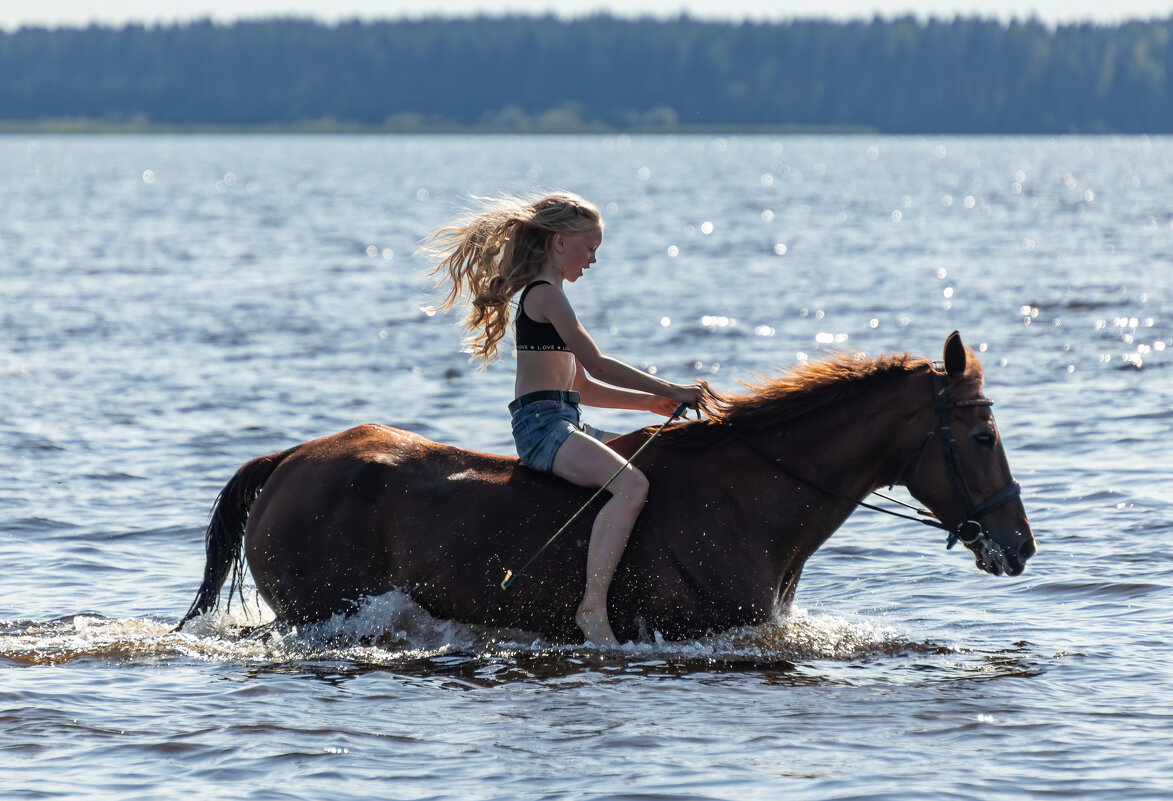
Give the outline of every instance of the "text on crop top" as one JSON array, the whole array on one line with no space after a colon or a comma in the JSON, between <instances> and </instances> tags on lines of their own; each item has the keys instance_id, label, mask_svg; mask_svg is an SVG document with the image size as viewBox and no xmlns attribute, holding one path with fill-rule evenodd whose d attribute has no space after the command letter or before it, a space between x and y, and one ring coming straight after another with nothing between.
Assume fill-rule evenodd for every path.
<instances>
[{"instance_id":1,"label":"text on crop top","mask_svg":"<svg viewBox=\"0 0 1173 801\"><path fill-rule=\"evenodd\" d=\"M536 322L526 314L524 306L526 296L533 287L542 284L550 284L550 281L540 280L527 285L520 296L515 317L515 328L516 348L520 351L570 351L553 324Z\"/></svg>"}]
</instances>

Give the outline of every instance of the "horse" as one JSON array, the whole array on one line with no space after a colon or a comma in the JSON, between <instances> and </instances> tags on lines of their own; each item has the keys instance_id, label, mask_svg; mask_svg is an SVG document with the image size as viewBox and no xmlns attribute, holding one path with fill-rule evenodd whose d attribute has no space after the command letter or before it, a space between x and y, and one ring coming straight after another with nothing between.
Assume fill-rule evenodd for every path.
<instances>
[{"instance_id":1,"label":"horse","mask_svg":"<svg viewBox=\"0 0 1173 801\"><path fill-rule=\"evenodd\" d=\"M945 342L943 364L904 353L875 357L844 353L800 365L724 398L705 419L671 424L654 443L650 426L609 442L624 457L647 445L638 461L651 489L610 587L607 612L620 641L641 640L654 631L670 641L770 621L780 603L792 601L805 562L875 489L900 484L926 509L921 520L948 532L949 546L960 540L970 549L979 568L994 575L1019 575L1037 548L983 388L981 365L955 331ZM370 423L252 460L240 468L218 496L206 534L206 566L196 598L178 626L214 609L231 570L229 597L240 589L246 559L260 596L284 625L305 624L356 611L365 598L402 590L434 617L535 633L557 644L582 639L573 617L582 592L591 518L599 500L508 585L502 581L584 505L593 491L519 465L518 459L442 445L408 431Z\"/></svg>"}]
</instances>

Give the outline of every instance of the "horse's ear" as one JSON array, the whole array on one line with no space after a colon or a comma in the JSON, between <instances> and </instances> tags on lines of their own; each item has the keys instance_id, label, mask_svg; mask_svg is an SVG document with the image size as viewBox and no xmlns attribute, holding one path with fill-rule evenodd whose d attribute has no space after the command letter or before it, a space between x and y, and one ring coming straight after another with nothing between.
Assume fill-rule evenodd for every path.
<instances>
[{"instance_id":1,"label":"horse's ear","mask_svg":"<svg viewBox=\"0 0 1173 801\"><path fill-rule=\"evenodd\" d=\"M944 349L944 361L947 374L951 377L957 377L965 374L966 369L967 355L965 347L958 332L954 331L948 336Z\"/></svg>"}]
</instances>

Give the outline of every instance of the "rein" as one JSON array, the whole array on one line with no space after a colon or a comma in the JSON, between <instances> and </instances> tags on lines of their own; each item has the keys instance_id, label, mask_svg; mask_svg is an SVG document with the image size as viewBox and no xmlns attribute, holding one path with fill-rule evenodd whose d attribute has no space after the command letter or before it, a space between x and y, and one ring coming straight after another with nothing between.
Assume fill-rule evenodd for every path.
<instances>
[{"instance_id":1,"label":"rein","mask_svg":"<svg viewBox=\"0 0 1173 801\"><path fill-rule=\"evenodd\" d=\"M977 518L1019 497L1021 489L1017 481L1011 479L1007 485L979 504L973 504L972 495L964 476L959 452L949 424L949 411L954 408L976 406L993 406L993 401L982 397L950 403L947 396L947 383L944 373L932 369L935 427L927 432L919 449L893 480L892 485L898 484L908 472L918 472L924 455L936 434L940 434L945 454L946 465L958 504L960 522L952 527L942 522L929 510L912 506L896 499L874 492L879 497L917 511L916 516L878 506L850 496L793 472L781 460L766 453L756 444L734 429L732 434L755 455L780 472L825 494L859 507L931 526L948 532L946 546L949 550L959 541L967 545L972 545L988 537Z\"/></svg>"}]
</instances>

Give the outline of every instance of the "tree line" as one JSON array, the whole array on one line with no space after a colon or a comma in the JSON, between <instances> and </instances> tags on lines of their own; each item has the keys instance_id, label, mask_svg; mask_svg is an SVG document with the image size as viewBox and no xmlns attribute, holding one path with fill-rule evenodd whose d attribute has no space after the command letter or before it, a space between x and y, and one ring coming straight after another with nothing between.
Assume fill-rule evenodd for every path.
<instances>
[{"instance_id":1,"label":"tree line","mask_svg":"<svg viewBox=\"0 0 1173 801\"><path fill-rule=\"evenodd\" d=\"M1159 133L1173 131L1173 18L1113 25L1076 24L1051 27L1034 20L876 18L869 21L716 22L693 19L624 19L603 15L574 20L524 16L325 23L288 18L218 24L207 21L174 25L30 29L0 33L0 121L10 129L24 125L265 129L434 131L439 130L542 131L609 130L869 130L896 133Z\"/></svg>"}]
</instances>

